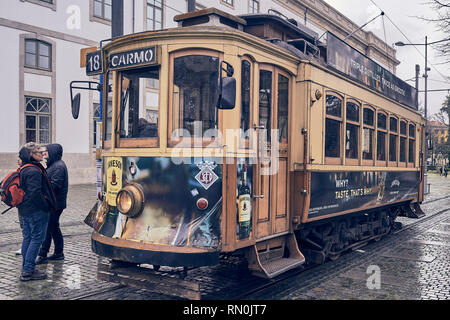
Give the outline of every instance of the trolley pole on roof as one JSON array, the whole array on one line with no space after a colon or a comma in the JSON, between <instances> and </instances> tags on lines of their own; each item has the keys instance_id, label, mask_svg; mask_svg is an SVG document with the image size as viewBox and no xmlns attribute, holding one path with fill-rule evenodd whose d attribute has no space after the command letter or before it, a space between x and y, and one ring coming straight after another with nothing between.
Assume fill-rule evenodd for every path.
<instances>
[{"instance_id":1,"label":"trolley pole on roof","mask_svg":"<svg viewBox=\"0 0 450 320\"><path fill-rule=\"evenodd\" d=\"M425 127L425 142L424 159L425 163L424 174L424 184L425 192L423 193L427 194L428 192L427 177L428 157L427 159L428 139L428 128L427 107L427 102L428 88L427 84L428 78L428 71L429 71L427 59L427 49L428 45L427 36L425 36L425 71L424 75L425 81L425 91L424 106L425 110L424 111L424 115L426 120Z\"/></svg>"}]
</instances>

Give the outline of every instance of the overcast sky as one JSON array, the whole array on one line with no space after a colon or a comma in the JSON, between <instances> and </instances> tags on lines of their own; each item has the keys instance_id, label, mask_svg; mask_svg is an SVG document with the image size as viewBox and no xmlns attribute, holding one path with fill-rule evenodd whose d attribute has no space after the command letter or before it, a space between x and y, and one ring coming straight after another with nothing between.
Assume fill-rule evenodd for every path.
<instances>
[{"instance_id":1,"label":"overcast sky","mask_svg":"<svg viewBox=\"0 0 450 320\"><path fill-rule=\"evenodd\" d=\"M384 23L384 28L381 16L366 26L364 30L373 32L384 41L386 33L386 42L391 45L396 42L401 41L405 43L410 43L401 32L414 44L425 43L425 36L428 36L428 43L450 37L437 30L435 25L421 20L416 17L434 17L436 14L427 0L324 0L329 4L360 26L364 24L381 13L377 6L385 12ZM422 76L424 72L425 55L424 46L416 46L422 55L412 46L394 47L397 51L397 59L401 62L397 69L397 76L404 80L415 78L415 65L419 63ZM432 48L428 45L428 60L430 69L428 80L428 89L450 89L450 65L439 64L441 61ZM438 112L448 92L428 92L428 116ZM419 103L424 106L424 93L419 93ZM424 90L424 79L422 78L419 84L419 90ZM415 82L407 81L410 85L415 86ZM394 25L394 24L402 31L400 32Z\"/></svg>"}]
</instances>

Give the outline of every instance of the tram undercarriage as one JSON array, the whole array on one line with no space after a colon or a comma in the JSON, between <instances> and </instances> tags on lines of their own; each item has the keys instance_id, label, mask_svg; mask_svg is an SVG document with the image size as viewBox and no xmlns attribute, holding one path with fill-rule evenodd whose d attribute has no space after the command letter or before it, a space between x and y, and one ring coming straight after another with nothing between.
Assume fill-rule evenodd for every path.
<instances>
[{"instance_id":1,"label":"tram undercarriage","mask_svg":"<svg viewBox=\"0 0 450 320\"><path fill-rule=\"evenodd\" d=\"M412 204L408 202L386 207L382 207L366 211L362 214L360 213L347 215L330 220L307 224L302 225L301 229L296 231L296 236L300 249L305 256L307 264L323 264L327 259L335 260L348 250L354 250L366 244L370 241L378 241L384 236L395 230L402 229L402 224L395 221L398 216L406 216L412 218L418 218L424 215L418 203Z\"/></svg>"}]
</instances>

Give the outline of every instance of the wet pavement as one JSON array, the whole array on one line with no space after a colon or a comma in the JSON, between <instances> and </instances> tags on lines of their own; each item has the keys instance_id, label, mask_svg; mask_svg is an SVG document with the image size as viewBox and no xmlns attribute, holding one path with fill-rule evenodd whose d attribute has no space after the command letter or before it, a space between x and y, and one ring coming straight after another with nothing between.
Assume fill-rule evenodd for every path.
<instances>
[{"instance_id":1,"label":"wet pavement","mask_svg":"<svg viewBox=\"0 0 450 320\"><path fill-rule=\"evenodd\" d=\"M428 180L432 191L421 206L426 216L420 219L397 218L403 224L403 228L395 233L342 256L337 260L276 281L271 285L248 294L232 296L219 293L213 297L217 299L300 300L360 299L391 300L419 300L450 300L450 179L429 173ZM95 201L95 185L70 186L68 205L61 218L61 228L64 235L65 247L65 260L41 265L37 269L47 272L48 276L46 280L24 282L19 281L22 258L14 254L21 246L22 237L16 209L11 210L0 218L0 299L5 300L29 299L34 300L72 300L76 299L97 300L125 300L174 299L148 291L97 280L97 270L98 258L91 250L90 236L92 231L83 221ZM223 279L211 281L207 277L210 287L214 287L211 283L224 281Z\"/></svg>"}]
</instances>

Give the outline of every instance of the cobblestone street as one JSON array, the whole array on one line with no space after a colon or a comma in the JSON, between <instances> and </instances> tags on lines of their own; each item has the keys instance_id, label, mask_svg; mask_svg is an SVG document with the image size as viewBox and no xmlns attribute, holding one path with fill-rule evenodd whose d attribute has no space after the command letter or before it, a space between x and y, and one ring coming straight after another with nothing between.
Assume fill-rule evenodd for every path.
<instances>
[{"instance_id":1,"label":"cobblestone street","mask_svg":"<svg viewBox=\"0 0 450 320\"><path fill-rule=\"evenodd\" d=\"M431 186L431 191L421 206L426 216L420 219L409 219L401 217L396 220L403 223L402 229L382 239L344 255L338 260L321 265L280 281L267 288L245 296L244 299L263 300L357 299L394 300L403 299L450 300L450 180L430 173L427 179ZM47 280L24 282L19 281L22 260L21 256L14 253L21 247L22 235L19 225L17 211L13 209L1 217L0 234L0 299L5 300L25 299L40 300L52 300L93 299L97 300L156 299L175 299L171 297L97 280L96 275L98 258L91 250L90 236L92 231L83 221L95 201L95 185L70 186L68 206L60 220L65 243L65 260L39 265L38 269L48 272ZM375 283L375 288L371 288L373 270L378 270L380 275L380 283ZM219 293L216 299L231 297Z\"/></svg>"}]
</instances>

